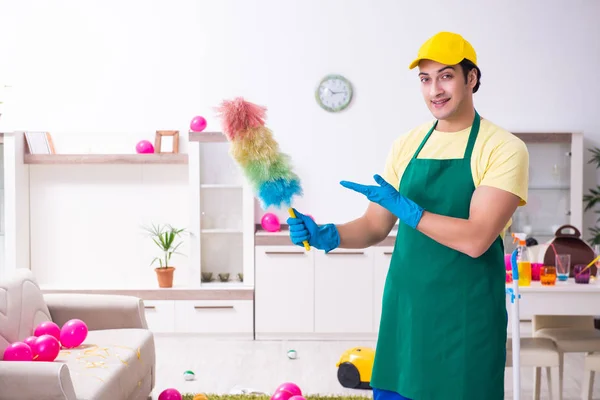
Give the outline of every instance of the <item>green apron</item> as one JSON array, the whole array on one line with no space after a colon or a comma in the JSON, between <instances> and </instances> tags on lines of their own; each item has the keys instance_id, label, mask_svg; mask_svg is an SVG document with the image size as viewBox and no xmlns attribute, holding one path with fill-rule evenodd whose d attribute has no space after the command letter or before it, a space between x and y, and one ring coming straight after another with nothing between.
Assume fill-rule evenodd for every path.
<instances>
[{"instance_id":1,"label":"green apron","mask_svg":"<svg viewBox=\"0 0 600 400\"><path fill-rule=\"evenodd\" d=\"M504 376L507 328L505 284L504 246L500 236L482 256L474 258L440 244L418 231L400 223L383 294L382 313L371 382L372 387L396 392L413 400L504 400ZM418 155L436 126L436 122L420 144L402 176L399 192L432 213L468 219L471 199L475 189L471 171L471 156L479 129L480 116L476 113L464 155L462 159L418 159Z\"/></svg>"}]
</instances>

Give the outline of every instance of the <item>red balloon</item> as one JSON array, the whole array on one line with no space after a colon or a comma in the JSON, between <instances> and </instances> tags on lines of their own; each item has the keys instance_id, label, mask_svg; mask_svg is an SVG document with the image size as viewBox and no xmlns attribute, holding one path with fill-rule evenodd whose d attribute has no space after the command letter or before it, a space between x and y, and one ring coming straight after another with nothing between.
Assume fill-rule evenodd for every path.
<instances>
[{"instance_id":1,"label":"red balloon","mask_svg":"<svg viewBox=\"0 0 600 400\"><path fill-rule=\"evenodd\" d=\"M32 348L33 354L33 361L42 361L51 362L55 360L58 355L60 351L60 344L57 339L50 335L43 335L38 337L34 343Z\"/></svg>"},{"instance_id":2,"label":"red balloon","mask_svg":"<svg viewBox=\"0 0 600 400\"><path fill-rule=\"evenodd\" d=\"M158 400L180 400L183 398L182 397L181 393L177 390L173 388L168 388L161 392L159 396Z\"/></svg>"},{"instance_id":3,"label":"red balloon","mask_svg":"<svg viewBox=\"0 0 600 400\"><path fill-rule=\"evenodd\" d=\"M207 122L205 118L201 116L196 116L191 120L190 125L190 127L191 131L195 132L199 132L203 131L206 127L207 126Z\"/></svg>"},{"instance_id":4,"label":"red balloon","mask_svg":"<svg viewBox=\"0 0 600 400\"><path fill-rule=\"evenodd\" d=\"M58 340L60 340L60 327L55 323L51 321L46 321L39 324L36 328L34 332L34 336L38 337L46 334L50 335L54 337Z\"/></svg>"},{"instance_id":5,"label":"red balloon","mask_svg":"<svg viewBox=\"0 0 600 400\"><path fill-rule=\"evenodd\" d=\"M5 350L3 356L3 361L32 361L33 357L32 350L28 345L23 342L16 342L9 345Z\"/></svg>"},{"instance_id":6,"label":"red balloon","mask_svg":"<svg viewBox=\"0 0 600 400\"><path fill-rule=\"evenodd\" d=\"M285 390L278 390L272 395L271 400L288 400L292 397L292 393L289 392Z\"/></svg>"},{"instance_id":7,"label":"red balloon","mask_svg":"<svg viewBox=\"0 0 600 400\"><path fill-rule=\"evenodd\" d=\"M291 393L292 396L301 396L302 392L299 386L294 383L290 382L285 382L278 386L277 390L275 391L285 391Z\"/></svg>"},{"instance_id":8,"label":"red balloon","mask_svg":"<svg viewBox=\"0 0 600 400\"><path fill-rule=\"evenodd\" d=\"M37 339L39 337L35 336L30 336L23 340L23 342L32 348L34 343Z\"/></svg>"},{"instance_id":9,"label":"red balloon","mask_svg":"<svg viewBox=\"0 0 600 400\"><path fill-rule=\"evenodd\" d=\"M60 341L63 347L68 348L74 348L78 346L84 342L87 337L88 331L87 325L81 320L77 319L73 319L66 322L63 326L60 333Z\"/></svg>"}]
</instances>

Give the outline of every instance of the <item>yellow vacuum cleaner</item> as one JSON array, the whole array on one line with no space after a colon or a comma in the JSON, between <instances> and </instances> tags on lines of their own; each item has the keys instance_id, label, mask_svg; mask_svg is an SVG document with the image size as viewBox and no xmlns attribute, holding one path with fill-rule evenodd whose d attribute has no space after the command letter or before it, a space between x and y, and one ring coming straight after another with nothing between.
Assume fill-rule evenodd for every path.
<instances>
[{"instance_id":1,"label":"yellow vacuum cleaner","mask_svg":"<svg viewBox=\"0 0 600 400\"><path fill-rule=\"evenodd\" d=\"M355 347L344 352L336 365L339 369L337 374L338 380L343 387L357 389L371 389L370 382L374 360L375 350L371 348L359 347Z\"/></svg>"}]
</instances>

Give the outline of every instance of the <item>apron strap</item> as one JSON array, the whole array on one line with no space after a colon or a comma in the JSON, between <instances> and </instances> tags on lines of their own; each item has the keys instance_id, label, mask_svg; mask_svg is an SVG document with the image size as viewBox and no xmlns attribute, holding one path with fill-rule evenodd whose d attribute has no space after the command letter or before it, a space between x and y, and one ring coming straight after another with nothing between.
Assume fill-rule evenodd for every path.
<instances>
[{"instance_id":1,"label":"apron strap","mask_svg":"<svg viewBox=\"0 0 600 400\"><path fill-rule=\"evenodd\" d=\"M469 137L466 149L464 155L464 159L470 159L472 154L475 143L477 138L480 125L480 117L476 110L475 112L475 117L471 128Z\"/></svg>"},{"instance_id":2,"label":"apron strap","mask_svg":"<svg viewBox=\"0 0 600 400\"><path fill-rule=\"evenodd\" d=\"M468 141L463 158L466 159L470 159L477 137L480 126L480 117L476 110L475 115L473 123L470 132ZM411 160L416 158L435 129L438 122L437 119L426 135L413 155Z\"/></svg>"},{"instance_id":3,"label":"apron strap","mask_svg":"<svg viewBox=\"0 0 600 400\"><path fill-rule=\"evenodd\" d=\"M438 122L437 119L426 135L415 152L414 153L411 160L417 158L420 152L431 135L435 129L437 125Z\"/></svg>"}]
</instances>

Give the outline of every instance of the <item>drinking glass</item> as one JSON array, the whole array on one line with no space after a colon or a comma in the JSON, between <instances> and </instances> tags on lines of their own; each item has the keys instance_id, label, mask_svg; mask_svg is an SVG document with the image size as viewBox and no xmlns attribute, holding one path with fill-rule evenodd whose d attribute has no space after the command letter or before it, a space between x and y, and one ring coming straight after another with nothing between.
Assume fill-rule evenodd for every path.
<instances>
[{"instance_id":1,"label":"drinking glass","mask_svg":"<svg viewBox=\"0 0 600 400\"><path fill-rule=\"evenodd\" d=\"M590 274L591 270L588 268L587 270L585 264L578 264L573 267L575 282L581 284L588 284L590 279Z\"/></svg>"},{"instance_id":2,"label":"drinking glass","mask_svg":"<svg viewBox=\"0 0 600 400\"><path fill-rule=\"evenodd\" d=\"M557 254L555 258L555 265L557 273L557 277L559 281L563 282L567 282L570 272L570 267L571 259L570 254Z\"/></svg>"},{"instance_id":3,"label":"drinking glass","mask_svg":"<svg viewBox=\"0 0 600 400\"><path fill-rule=\"evenodd\" d=\"M540 272L540 280L542 285L545 286L554 286L556 282L557 277L556 268L553 266L542 266Z\"/></svg>"}]
</instances>

